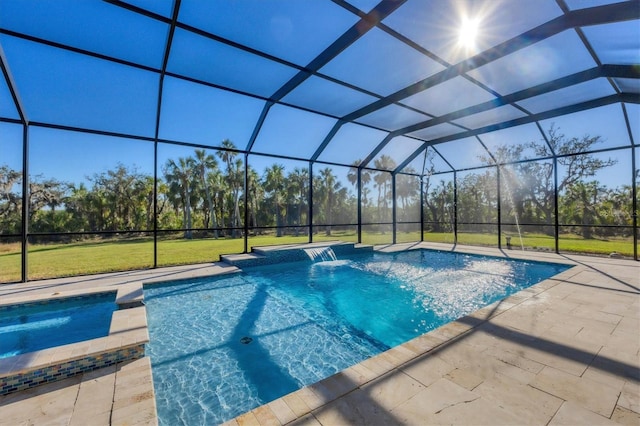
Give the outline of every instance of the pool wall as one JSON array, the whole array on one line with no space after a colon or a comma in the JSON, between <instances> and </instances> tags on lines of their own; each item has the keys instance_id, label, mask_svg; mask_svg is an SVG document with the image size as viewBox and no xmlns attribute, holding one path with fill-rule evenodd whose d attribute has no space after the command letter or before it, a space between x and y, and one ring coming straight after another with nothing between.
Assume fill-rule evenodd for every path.
<instances>
[{"instance_id":1,"label":"pool wall","mask_svg":"<svg viewBox=\"0 0 640 426\"><path fill-rule=\"evenodd\" d=\"M368 252L373 252L373 246L337 241L328 241L301 245L286 245L258 247L253 247L251 253L221 256L221 260L224 262L240 268L270 265L278 263L301 261L311 261L308 251L314 249L331 249L337 256Z\"/></svg>"},{"instance_id":2,"label":"pool wall","mask_svg":"<svg viewBox=\"0 0 640 426\"><path fill-rule=\"evenodd\" d=\"M131 283L117 289L116 302L120 308L113 313L108 336L98 338L0 359L0 395L7 394L31 388L35 386L68 378L83 373L126 361L140 358L145 355L145 346L149 341L145 309L142 303L142 283ZM74 297L90 297L96 293L115 292L114 288L98 288L91 291L56 293L35 302L29 298L28 303L46 303L54 299ZM3 301L0 308L10 309L13 304L25 303L14 301Z\"/></svg>"}]
</instances>

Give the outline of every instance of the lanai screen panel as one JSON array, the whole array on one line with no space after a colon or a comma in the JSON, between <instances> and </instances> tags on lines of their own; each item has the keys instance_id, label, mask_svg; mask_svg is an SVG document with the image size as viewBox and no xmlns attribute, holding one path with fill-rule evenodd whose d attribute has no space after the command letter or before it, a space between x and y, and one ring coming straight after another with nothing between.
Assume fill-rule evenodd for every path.
<instances>
[{"instance_id":1,"label":"lanai screen panel","mask_svg":"<svg viewBox=\"0 0 640 426\"><path fill-rule=\"evenodd\" d=\"M555 128L558 137L565 136L561 139L563 142L573 139L597 139L592 145L585 148L585 150L597 150L605 148L614 148L624 146L630 146L630 141L623 114L622 108L620 104L614 104L575 113L547 120L541 122L541 126L550 137L550 130ZM571 149L565 150L559 153L570 153Z\"/></svg>"},{"instance_id":2,"label":"lanai screen panel","mask_svg":"<svg viewBox=\"0 0 640 426\"><path fill-rule=\"evenodd\" d=\"M280 105L271 107L265 119L260 132L252 148L253 152L269 154L275 154L297 158L310 159L324 138L335 124L336 120L330 117Z\"/></svg>"},{"instance_id":3,"label":"lanai screen panel","mask_svg":"<svg viewBox=\"0 0 640 426\"><path fill-rule=\"evenodd\" d=\"M511 169L521 172L529 165L546 169L576 154L619 161L584 173L586 187L595 179L608 190L596 193L599 206L614 203L616 191L632 187L635 171L629 159L637 158L640 121L640 8L637 1L597 0L540 0L530 4L515 0L452 1L446 0L260 0L207 2L195 0L0 1L0 124L11 136L11 143L3 142L0 167L17 171L21 178L3 192L17 199L37 174L43 158L59 158L59 135L73 135L62 145L73 151L78 138L84 152L69 152L52 177L79 186L68 164L81 156L92 174L101 173L104 159L121 152L122 164L130 169L133 160L156 169L143 172L157 210L141 209L155 225L136 230L153 236L154 266L171 263L175 252L169 239L190 229L197 240L212 234L212 209L219 215L219 235L230 236L227 252L246 251L249 221L266 213L244 203L260 157L272 164L294 162L299 170L308 166L314 176L332 169L345 200L309 221L309 226L330 224L333 238L339 230L345 238L361 239L355 232L359 221L368 242L393 242L398 235L391 218L390 182L409 172L431 179L423 212L439 203L427 221L433 235L454 232L456 220L462 224L463 242L483 242L480 232L502 233L516 221L512 211L497 213L503 203L508 211L510 201L505 198L505 178ZM209 202L204 185L192 173L190 207L186 208L186 195L171 187L163 168L170 158L196 159L198 149L217 159L219 174L227 176L222 198ZM17 211L26 227L1 222L0 235L11 235L23 246L39 239L32 231L46 228L46 238L54 239L72 229L41 221L68 214L78 227L94 232L65 202L55 201L30 213ZM637 232L637 225L594 219L591 224L565 223L564 213L532 215L530 210L525 216L546 235L561 232L574 238L588 226L598 236L606 229ZM306 206L328 206L320 190L307 192ZM579 188L558 188L562 206L570 205ZM474 40L460 37L464 23L477 24ZM483 218L472 218L463 206L488 210ZM488 205L477 206L474 196L481 186ZM112 235L130 232L125 220L119 222ZM191 243L190 261L208 261L197 256L197 244ZM362 193L358 195L354 171L363 175ZM511 202L511 210L525 209L532 199L523 200L521 205ZM344 212L349 229L335 230ZM360 197L361 217L353 217L357 201ZM0 201L0 211L7 210L7 199ZM638 197L635 190L625 196L632 201ZM458 200L452 198L459 183ZM186 211L193 213L189 226ZM450 207L457 204L457 217Z\"/></svg>"},{"instance_id":4,"label":"lanai screen panel","mask_svg":"<svg viewBox=\"0 0 640 426\"><path fill-rule=\"evenodd\" d=\"M161 68L165 44L169 29L166 23L116 7L105 2L79 2L72 0L48 1L29 0L3 2L0 8L1 22L2 28L63 45L101 54L157 69Z\"/></svg>"},{"instance_id":5,"label":"lanai screen panel","mask_svg":"<svg viewBox=\"0 0 640 426\"><path fill-rule=\"evenodd\" d=\"M346 85L342 85L322 77L312 76L307 79L282 99L282 101L299 107L319 111L326 114L340 117L374 102L379 99L364 91L358 91Z\"/></svg>"},{"instance_id":6,"label":"lanai screen panel","mask_svg":"<svg viewBox=\"0 0 640 426\"><path fill-rule=\"evenodd\" d=\"M14 76L27 116L34 121L97 130L144 136L153 136L155 122L159 76L137 68L99 59L81 54L18 38L0 35L0 41Z\"/></svg>"},{"instance_id":7,"label":"lanai screen panel","mask_svg":"<svg viewBox=\"0 0 640 426\"><path fill-rule=\"evenodd\" d=\"M539 129L534 123L529 123L521 126L517 126L486 133L479 135L479 139L483 142L487 149L494 157L498 163L507 163L525 159L535 158L540 156L539 151L547 146Z\"/></svg>"},{"instance_id":8,"label":"lanai screen panel","mask_svg":"<svg viewBox=\"0 0 640 426\"><path fill-rule=\"evenodd\" d=\"M231 142L237 147L246 147L251 137L254 124L258 119L265 103L260 99L173 77L166 77L164 81L163 99L160 118L159 139L183 142L187 142L211 146L221 146L226 139Z\"/></svg>"},{"instance_id":9,"label":"lanai screen panel","mask_svg":"<svg viewBox=\"0 0 640 426\"><path fill-rule=\"evenodd\" d=\"M0 163L0 245L15 247L14 251L15 255L6 257L3 270L0 276L0 282L16 281L20 279L22 247L20 247L20 235L23 223L22 211L23 189L21 184L23 171L23 160L21 147L23 138L23 126L11 123L0 123L0 151L2 155Z\"/></svg>"},{"instance_id":10,"label":"lanai screen panel","mask_svg":"<svg viewBox=\"0 0 640 426\"><path fill-rule=\"evenodd\" d=\"M426 90L417 93L403 100L403 104L413 107L427 114L439 117L475 105L493 100L495 97L491 92L480 87L465 77L459 76L452 79L444 81Z\"/></svg>"}]
</instances>

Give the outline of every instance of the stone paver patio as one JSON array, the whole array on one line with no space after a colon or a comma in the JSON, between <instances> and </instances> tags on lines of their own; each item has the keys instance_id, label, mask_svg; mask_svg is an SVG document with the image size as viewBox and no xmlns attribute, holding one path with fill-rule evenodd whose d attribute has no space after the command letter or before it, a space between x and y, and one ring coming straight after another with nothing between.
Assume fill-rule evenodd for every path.
<instances>
[{"instance_id":1,"label":"stone paver patio","mask_svg":"<svg viewBox=\"0 0 640 426\"><path fill-rule=\"evenodd\" d=\"M479 425L516 424L615 424L640 425L640 264L634 261L615 259L458 246L455 251L575 264L572 268L555 277L343 371L320 382L292 393L230 421L228 425L312 425L475 424ZM59 382L0 397L0 425L53 424L103 425L110 424L157 424L149 360L143 359L99 370ZM35 282L0 286L0 297L43 293L97 286L118 286L135 281L155 281L229 272L231 268L211 264ZM424 243L384 247L380 250L395 250L420 247L452 250L451 246Z\"/></svg>"}]
</instances>

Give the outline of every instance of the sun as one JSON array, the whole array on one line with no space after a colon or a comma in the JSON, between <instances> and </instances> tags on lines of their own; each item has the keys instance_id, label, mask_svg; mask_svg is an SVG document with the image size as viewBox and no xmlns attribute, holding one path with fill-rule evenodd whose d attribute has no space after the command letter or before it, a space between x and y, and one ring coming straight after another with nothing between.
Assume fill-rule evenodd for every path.
<instances>
[{"instance_id":1,"label":"sun","mask_svg":"<svg viewBox=\"0 0 640 426\"><path fill-rule=\"evenodd\" d=\"M459 36L458 41L459 45L468 49L473 49L475 46L478 33L479 21L478 19L471 19L465 17L462 21L459 32Z\"/></svg>"}]
</instances>

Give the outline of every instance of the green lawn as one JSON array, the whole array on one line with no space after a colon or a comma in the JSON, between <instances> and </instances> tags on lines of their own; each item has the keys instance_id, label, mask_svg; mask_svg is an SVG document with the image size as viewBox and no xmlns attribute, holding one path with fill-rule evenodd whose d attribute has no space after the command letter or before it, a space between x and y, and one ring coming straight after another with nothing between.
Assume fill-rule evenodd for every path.
<instances>
[{"instance_id":1,"label":"green lawn","mask_svg":"<svg viewBox=\"0 0 640 426\"><path fill-rule=\"evenodd\" d=\"M28 266L29 280L57 277L149 268L153 266L153 240L149 238L142 239L113 240L52 244L34 244L29 247ZM164 266L218 261L221 254L240 253L244 250L244 239L176 239L158 240L158 266ZM617 252L626 256L633 256L633 242L631 238L606 240L594 239L587 240L575 235L562 235L559 242L560 251L599 254L606 254ZM0 282L12 282L20 280L20 244L0 244ZM539 249L554 250L554 238L540 234L525 234L520 242L519 236L513 236L511 242L514 250L523 246L527 249ZM249 247L297 243L307 242L307 236L284 236L262 235L249 237ZM472 245L497 246L496 235L461 233L458 236L458 243ZM314 241L338 240L356 242L358 236L353 232L332 232L332 236L324 233L314 234ZM391 244L392 234L363 233L363 244ZM449 243L453 243L453 235L449 233L425 233L425 241ZM420 241L420 232L397 233L397 242L407 242ZM506 247L504 238L502 248Z\"/></svg>"}]
</instances>

